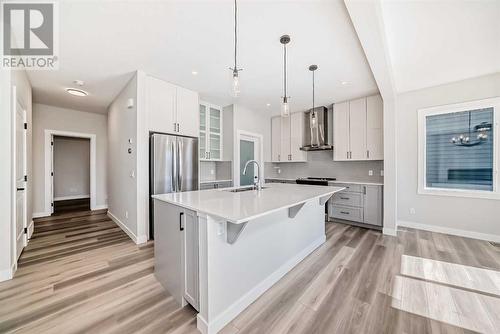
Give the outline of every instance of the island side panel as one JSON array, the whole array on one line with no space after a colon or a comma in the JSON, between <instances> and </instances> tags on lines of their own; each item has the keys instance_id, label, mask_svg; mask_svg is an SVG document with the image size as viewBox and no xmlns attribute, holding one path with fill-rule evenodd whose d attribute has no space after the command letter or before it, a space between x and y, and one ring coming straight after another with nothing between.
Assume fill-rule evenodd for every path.
<instances>
[{"instance_id":1,"label":"island side panel","mask_svg":"<svg viewBox=\"0 0 500 334\"><path fill-rule=\"evenodd\" d=\"M204 296L200 296L202 301L201 315L207 329L204 333L215 333L235 317L303 259L326 240L325 231L324 206L319 204L319 199L315 198L307 202L292 220L288 215L288 209L284 209L249 222L235 243L231 244L227 243L225 234L219 233L226 230L220 226L221 221L209 216L207 220L207 226L200 235L205 241L203 260L206 263L200 263L200 269L204 270L201 292Z\"/></svg>"},{"instance_id":2,"label":"island side panel","mask_svg":"<svg viewBox=\"0 0 500 334\"><path fill-rule=\"evenodd\" d=\"M154 208L154 244L155 276L160 283L174 298L180 305L184 306L186 302L183 298L184 279L183 262L183 235L179 228L180 214L184 210L180 207L161 201L155 199Z\"/></svg>"}]
</instances>

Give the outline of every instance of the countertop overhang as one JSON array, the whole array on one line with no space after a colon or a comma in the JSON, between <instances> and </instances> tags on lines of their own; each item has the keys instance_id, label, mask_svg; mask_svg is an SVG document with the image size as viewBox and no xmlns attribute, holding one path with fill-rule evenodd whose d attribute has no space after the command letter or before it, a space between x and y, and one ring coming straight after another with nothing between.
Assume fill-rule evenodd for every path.
<instances>
[{"instance_id":1,"label":"countertop overhang","mask_svg":"<svg viewBox=\"0 0 500 334\"><path fill-rule=\"evenodd\" d=\"M230 192L231 188L174 193L153 195L154 199L183 207L187 209L218 217L234 224L242 224L265 215L284 209L296 207L308 201L319 198L320 204L324 204L334 193L341 191L346 188L333 186L323 186L269 183L271 184L265 184L265 188L260 191L255 190L240 192Z\"/></svg>"}]
</instances>

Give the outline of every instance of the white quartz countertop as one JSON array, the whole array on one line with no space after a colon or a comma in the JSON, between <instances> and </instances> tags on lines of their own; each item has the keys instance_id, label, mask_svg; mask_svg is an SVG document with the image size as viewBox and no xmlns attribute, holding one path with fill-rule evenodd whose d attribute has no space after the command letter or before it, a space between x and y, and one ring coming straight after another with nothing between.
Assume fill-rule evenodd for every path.
<instances>
[{"instance_id":1,"label":"white quartz countertop","mask_svg":"<svg viewBox=\"0 0 500 334\"><path fill-rule=\"evenodd\" d=\"M327 186L320 186L289 184L270 183L264 185L265 189L263 189L259 192L255 190L240 192L233 192L227 191L234 188L195 191L155 195L151 196L155 199L176 205L198 212L219 217L232 223L239 224L271 213L279 210L286 209L313 199L331 195L344 189L343 187Z\"/></svg>"}]
</instances>

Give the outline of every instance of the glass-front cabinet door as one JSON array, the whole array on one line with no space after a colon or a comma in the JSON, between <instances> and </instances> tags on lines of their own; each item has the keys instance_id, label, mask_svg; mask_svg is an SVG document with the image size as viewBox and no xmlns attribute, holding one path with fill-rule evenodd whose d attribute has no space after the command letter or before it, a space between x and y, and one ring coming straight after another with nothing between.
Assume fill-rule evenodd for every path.
<instances>
[{"instance_id":1,"label":"glass-front cabinet door","mask_svg":"<svg viewBox=\"0 0 500 334\"><path fill-rule=\"evenodd\" d=\"M201 102L200 107L200 159L203 160L222 160L222 108L218 106L212 105L207 103Z\"/></svg>"}]
</instances>

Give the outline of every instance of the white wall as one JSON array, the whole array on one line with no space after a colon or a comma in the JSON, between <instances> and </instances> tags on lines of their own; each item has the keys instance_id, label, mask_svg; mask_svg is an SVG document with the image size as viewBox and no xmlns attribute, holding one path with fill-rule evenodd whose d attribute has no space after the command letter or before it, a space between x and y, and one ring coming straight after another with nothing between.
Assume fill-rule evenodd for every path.
<instances>
[{"instance_id":1,"label":"white wall","mask_svg":"<svg viewBox=\"0 0 500 334\"><path fill-rule=\"evenodd\" d=\"M55 200L61 200L80 197L78 198L90 197L90 140L81 138L64 137L56 136L54 139L54 193Z\"/></svg>"},{"instance_id":2,"label":"white wall","mask_svg":"<svg viewBox=\"0 0 500 334\"><path fill-rule=\"evenodd\" d=\"M34 203L33 212L40 215L47 214L45 211L45 184L44 179L45 173L50 172L45 170L44 158L45 142L44 138L46 130L69 131L96 135L96 207L103 208L107 206L107 183L106 179L107 175L106 165L107 161L107 115L75 110L40 104L33 104L33 154L34 186Z\"/></svg>"},{"instance_id":3,"label":"white wall","mask_svg":"<svg viewBox=\"0 0 500 334\"><path fill-rule=\"evenodd\" d=\"M14 234L15 214L14 199L15 193L14 170L15 152L13 139L15 126L13 123L13 107L16 103L12 99L12 93L15 87L17 98L26 109L26 121L28 124L26 150L27 150L27 174L28 178L27 187L27 221L29 226L32 219L32 170L32 161L31 157L32 147L32 94L30 82L25 71L18 70L12 71L3 69L0 74L0 161L3 161L0 165L0 275L0 281L12 278L15 268L15 253Z\"/></svg>"},{"instance_id":4,"label":"white wall","mask_svg":"<svg viewBox=\"0 0 500 334\"><path fill-rule=\"evenodd\" d=\"M257 111L248 109L240 105L235 105L233 117L234 130L233 134L233 138L237 138L236 134L238 130L246 131L263 135L264 155L264 161L269 162L271 161L271 112L264 110Z\"/></svg>"},{"instance_id":5,"label":"white wall","mask_svg":"<svg viewBox=\"0 0 500 334\"><path fill-rule=\"evenodd\" d=\"M463 198L417 194L417 167L418 163L417 130L417 110L422 108L482 99L500 96L500 73L496 74L425 89L406 93L398 95L396 105L398 130L397 131L398 144L397 157L397 175L398 219L400 225L419 224L428 225L432 228L451 233L460 233L477 237L491 237L490 239L500 240L500 200ZM415 208L415 214L410 214L410 208ZM429 228L429 226L419 226L425 228Z\"/></svg>"},{"instance_id":6,"label":"white wall","mask_svg":"<svg viewBox=\"0 0 500 334\"><path fill-rule=\"evenodd\" d=\"M137 102L132 109L127 108L127 100L131 98L137 101L137 76L134 76L119 94L108 108L108 143L109 147L108 166L109 175L108 188L109 197L108 204L108 211L110 215L129 235L133 240L137 242L138 234L138 219L137 204L138 198L137 179L138 175L136 170L138 161L137 156ZM130 147L132 153L127 153Z\"/></svg>"}]
</instances>

